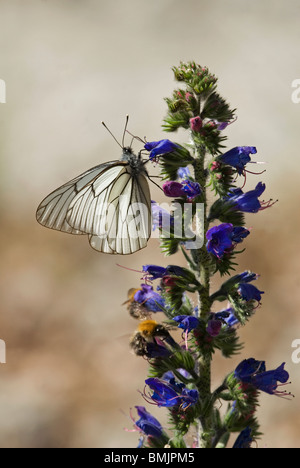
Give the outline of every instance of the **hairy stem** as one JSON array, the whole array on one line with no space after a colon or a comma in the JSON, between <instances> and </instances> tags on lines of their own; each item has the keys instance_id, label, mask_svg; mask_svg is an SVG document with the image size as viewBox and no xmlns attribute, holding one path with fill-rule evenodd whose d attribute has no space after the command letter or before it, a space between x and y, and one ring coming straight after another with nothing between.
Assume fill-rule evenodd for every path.
<instances>
[{"instance_id":1,"label":"hairy stem","mask_svg":"<svg viewBox=\"0 0 300 468\"><path fill-rule=\"evenodd\" d=\"M196 222L197 234L202 237L203 241L202 247L193 253L194 260L197 266L197 278L202 287L199 293L199 317L207 322L211 311L210 288L210 278L209 257L207 252L205 239L209 224L207 218L207 201L206 182L205 159L206 153L203 147L195 145L195 149L197 154L197 158L194 164L195 176L195 180L200 184L202 189L203 217L200 221L196 214ZM202 353L198 360L199 382L198 390L203 409L200 418L198 430L198 436L199 446L203 448L209 448L211 444L210 438L204 435L210 433L212 421L211 388L211 357L210 353L206 354Z\"/></svg>"}]
</instances>

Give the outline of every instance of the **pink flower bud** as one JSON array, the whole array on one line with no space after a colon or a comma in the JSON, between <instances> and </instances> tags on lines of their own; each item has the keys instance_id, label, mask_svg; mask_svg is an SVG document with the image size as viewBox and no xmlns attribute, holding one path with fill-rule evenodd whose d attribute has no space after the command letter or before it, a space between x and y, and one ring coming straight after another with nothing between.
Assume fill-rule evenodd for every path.
<instances>
[{"instance_id":1,"label":"pink flower bud","mask_svg":"<svg viewBox=\"0 0 300 468\"><path fill-rule=\"evenodd\" d=\"M174 181L168 181L163 184L163 190L165 195L169 197L180 197L185 196L185 192L184 191L183 186L181 183Z\"/></svg>"},{"instance_id":2,"label":"pink flower bud","mask_svg":"<svg viewBox=\"0 0 300 468\"><path fill-rule=\"evenodd\" d=\"M214 161L211 165L210 171L211 169L212 173L214 171L216 171L220 169L221 165L218 161Z\"/></svg>"},{"instance_id":3,"label":"pink flower bud","mask_svg":"<svg viewBox=\"0 0 300 468\"><path fill-rule=\"evenodd\" d=\"M191 118L190 121L191 130L195 132L200 132L202 128L202 120L198 115L197 117Z\"/></svg>"}]
</instances>

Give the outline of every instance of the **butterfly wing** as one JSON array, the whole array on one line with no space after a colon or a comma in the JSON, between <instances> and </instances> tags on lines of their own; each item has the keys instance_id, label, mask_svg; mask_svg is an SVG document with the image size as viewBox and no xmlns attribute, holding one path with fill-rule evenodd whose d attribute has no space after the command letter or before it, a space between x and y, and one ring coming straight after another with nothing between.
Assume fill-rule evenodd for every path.
<instances>
[{"instance_id":1,"label":"butterfly wing","mask_svg":"<svg viewBox=\"0 0 300 468\"><path fill-rule=\"evenodd\" d=\"M113 161L99 165L87 171L63 185L48 195L39 205L36 214L36 218L39 223L48 228L57 230L73 234L87 234L80 229L76 229L67 222L66 217L69 206L73 199L87 186L97 177L119 161Z\"/></svg>"},{"instance_id":2,"label":"butterfly wing","mask_svg":"<svg viewBox=\"0 0 300 468\"><path fill-rule=\"evenodd\" d=\"M90 245L96 250L104 253L125 255L133 253L145 247L151 234L151 201L149 188L147 180L143 173L133 175L129 164L125 162L119 162L101 174L79 192L70 203L66 218L68 223L73 229L89 234Z\"/></svg>"},{"instance_id":3,"label":"butterfly wing","mask_svg":"<svg viewBox=\"0 0 300 468\"><path fill-rule=\"evenodd\" d=\"M107 217L109 220L107 224L108 228L104 235L99 235L95 233L89 236L90 245L96 250L107 253L113 253L125 255L133 253L146 247L151 234L151 228L152 224L151 215L151 198L147 178L142 174L135 178L131 177L126 186L124 185L119 197L116 197L113 190L110 195L110 207L114 207L111 214L107 212Z\"/></svg>"}]
</instances>

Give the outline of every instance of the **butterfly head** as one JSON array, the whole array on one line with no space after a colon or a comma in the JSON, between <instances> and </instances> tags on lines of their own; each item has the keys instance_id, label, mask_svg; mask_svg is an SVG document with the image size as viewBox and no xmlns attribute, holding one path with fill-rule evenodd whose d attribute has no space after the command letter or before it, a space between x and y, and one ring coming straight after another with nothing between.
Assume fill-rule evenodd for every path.
<instances>
[{"instance_id":1,"label":"butterfly head","mask_svg":"<svg viewBox=\"0 0 300 468\"><path fill-rule=\"evenodd\" d=\"M124 161L128 163L131 169L131 171L132 175L137 176L142 173L147 174L147 172L145 168L145 165L141 157L141 155L139 152L138 156L134 153L131 147L124 147L123 149L123 153L120 159L120 161Z\"/></svg>"}]
</instances>

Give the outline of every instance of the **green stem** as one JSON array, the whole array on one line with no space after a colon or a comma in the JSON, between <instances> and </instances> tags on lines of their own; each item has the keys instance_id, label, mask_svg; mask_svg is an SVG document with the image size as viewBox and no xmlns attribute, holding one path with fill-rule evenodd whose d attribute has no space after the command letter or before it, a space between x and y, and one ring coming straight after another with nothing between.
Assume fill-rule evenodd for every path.
<instances>
[{"instance_id":1,"label":"green stem","mask_svg":"<svg viewBox=\"0 0 300 468\"><path fill-rule=\"evenodd\" d=\"M202 199L204 214L204 221L197 219L197 234L203 238L203 246L193 253L194 260L197 265L197 278L202 287L199 293L199 317L207 322L211 312L210 285L210 269L209 265L210 261L206 246L206 234L209 227L209 223L207 217L208 206L207 205L207 193L206 182L205 159L206 153L203 147L195 144L195 148L197 153L197 158L194 163L195 175L195 179L200 185L202 189ZM198 436L199 446L203 448L210 448L212 445L211 437L209 435L212 429L212 413L211 374L211 354L202 352L198 360L199 382L198 388L201 404L202 402L202 413L199 419Z\"/></svg>"}]
</instances>

